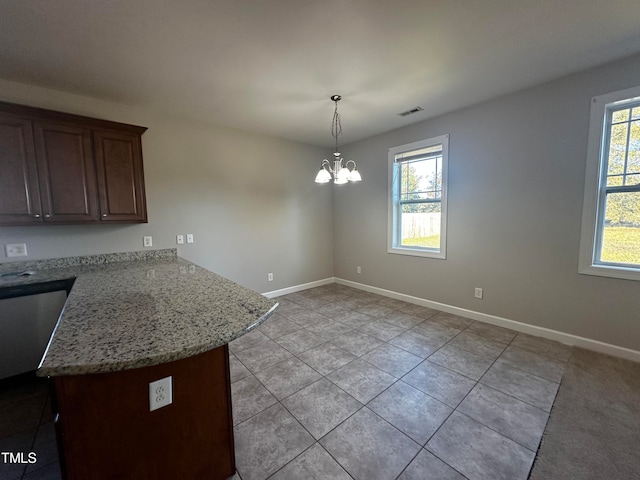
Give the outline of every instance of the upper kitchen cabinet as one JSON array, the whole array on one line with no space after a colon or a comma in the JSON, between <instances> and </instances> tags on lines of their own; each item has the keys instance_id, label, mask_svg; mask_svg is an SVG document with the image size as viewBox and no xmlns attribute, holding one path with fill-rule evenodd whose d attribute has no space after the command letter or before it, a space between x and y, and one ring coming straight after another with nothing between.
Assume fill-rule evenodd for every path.
<instances>
[{"instance_id":1,"label":"upper kitchen cabinet","mask_svg":"<svg viewBox=\"0 0 640 480\"><path fill-rule=\"evenodd\" d=\"M144 191L144 180L142 162L141 140L139 134L123 132L102 130L93 131L94 150L97 170L97 175L101 221L121 223L126 222L146 222L146 205Z\"/></svg>"},{"instance_id":2,"label":"upper kitchen cabinet","mask_svg":"<svg viewBox=\"0 0 640 480\"><path fill-rule=\"evenodd\" d=\"M0 225L71 224L96 223L145 223L147 219L142 157L141 136L147 128L0 102Z\"/></svg>"},{"instance_id":3,"label":"upper kitchen cabinet","mask_svg":"<svg viewBox=\"0 0 640 480\"><path fill-rule=\"evenodd\" d=\"M31 121L0 112L0 223L14 225L33 223L35 221L41 221L41 208L32 125Z\"/></svg>"},{"instance_id":4,"label":"upper kitchen cabinet","mask_svg":"<svg viewBox=\"0 0 640 480\"><path fill-rule=\"evenodd\" d=\"M91 131L80 126L34 121L33 126L34 133L37 169L41 203L41 217L44 222L65 223L92 222L97 220L97 206L95 172L91 141Z\"/></svg>"}]
</instances>

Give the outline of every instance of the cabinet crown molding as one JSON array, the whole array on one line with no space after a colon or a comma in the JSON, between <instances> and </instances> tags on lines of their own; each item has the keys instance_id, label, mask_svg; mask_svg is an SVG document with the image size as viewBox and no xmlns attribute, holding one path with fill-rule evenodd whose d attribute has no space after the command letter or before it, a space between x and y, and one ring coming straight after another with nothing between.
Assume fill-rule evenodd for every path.
<instances>
[{"instance_id":1,"label":"cabinet crown molding","mask_svg":"<svg viewBox=\"0 0 640 480\"><path fill-rule=\"evenodd\" d=\"M123 123L102 119L52 110L31 106L0 101L0 112L10 113L16 116L23 117L31 120L35 119L85 125L88 128L125 131L141 135L147 130L147 127Z\"/></svg>"}]
</instances>

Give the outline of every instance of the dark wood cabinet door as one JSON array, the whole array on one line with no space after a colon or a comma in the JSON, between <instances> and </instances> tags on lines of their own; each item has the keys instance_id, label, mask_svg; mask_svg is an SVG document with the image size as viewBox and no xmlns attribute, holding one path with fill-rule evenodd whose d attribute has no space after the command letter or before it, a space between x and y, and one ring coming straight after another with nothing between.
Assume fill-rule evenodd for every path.
<instances>
[{"instance_id":1,"label":"dark wood cabinet door","mask_svg":"<svg viewBox=\"0 0 640 480\"><path fill-rule=\"evenodd\" d=\"M142 152L140 135L123 132L93 130L93 136L97 173L100 208L100 217L103 222L116 222L120 223L131 222L139 223L147 221L142 159Z\"/></svg>"},{"instance_id":2,"label":"dark wood cabinet door","mask_svg":"<svg viewBox=\"0 0 640 480\"><path fill-rule=\"evenodd\" d=\"M85 223L99 220L98 215L95 170L91 145L91 131L82 127L60 123L37 122L33 122L43 218L45 222L70 223Z\"/></svg>"},{"instance_id":3,"label":"dark wood cabinet door","mask_svg":"<svg viewBox=\"0 0 640 480\"><path fill-rule=\"evenodd\" d=\"M28 120L8 114L0 113L0 224L15 225L37 223L41 223L42 219L35 151L33 145L32 123Z\"/></svg>"}]
</instances>

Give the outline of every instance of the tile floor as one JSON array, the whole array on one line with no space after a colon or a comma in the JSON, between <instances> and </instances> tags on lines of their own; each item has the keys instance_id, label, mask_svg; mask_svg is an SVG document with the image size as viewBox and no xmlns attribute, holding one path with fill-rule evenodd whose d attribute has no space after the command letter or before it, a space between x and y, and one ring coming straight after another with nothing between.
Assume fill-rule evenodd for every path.
<instances>
[{"instance_id":1,"label":"tile floor","mask_svg":"<svg viewBox=\"0 0 640 480\"><path fill-rule=\"evenodd\" d=\"M397 479L401 480L460 479L518 480L527 478L571 350L564 345L348 287L332 284L280 297L280 308L266 323L230 344L230 357L237 469L236 480L282 479ZM0 451L37 451L38 464L13 468L0 464L2 479L59 479L51 412L46 385L32 379L11 388L0 388Z\"/></svg>"},{"instance_id":2,"label":"tile floor","mask_svg":"<svg viewBox=\"0 0 640 480\"><path fill-rule=\"evenodd\" d=\"M334 284L279 297L278 312L260 327L230 344L232 388L238 475L242 480L285 479L427 480L432 479L466 479L515 480L527 478L571 351L567 346L413 304Z\"/></svg>"}]
</instances>

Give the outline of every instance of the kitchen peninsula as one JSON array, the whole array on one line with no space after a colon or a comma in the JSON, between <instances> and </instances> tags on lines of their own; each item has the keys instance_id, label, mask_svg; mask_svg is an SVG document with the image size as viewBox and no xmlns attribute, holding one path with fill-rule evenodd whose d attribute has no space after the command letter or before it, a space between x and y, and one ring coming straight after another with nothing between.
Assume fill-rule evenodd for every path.
<instances>
[{"instance_id":1,"label":"kitchen peninsula","mask_svg":"<svg viewBox=\"0 0 640 480\"><path fill-rule=\"evenodd\" d=\"M266 320L277 306L276 302L178 257L175 249L138 253L115 254L25 263L18 267L37 271L34 275L0 281L0 291L7 292L63 281L73 282L68 298L37 374L53 378L56 427L62 471L66 479L135 478L171 479L180 478L225 479L235 472L229 372L228 343ZM170 377L170 390L155 390L149 384ZM151 410L152 402L169 400L170 404Z\"/></svg>"}]
</instances>

